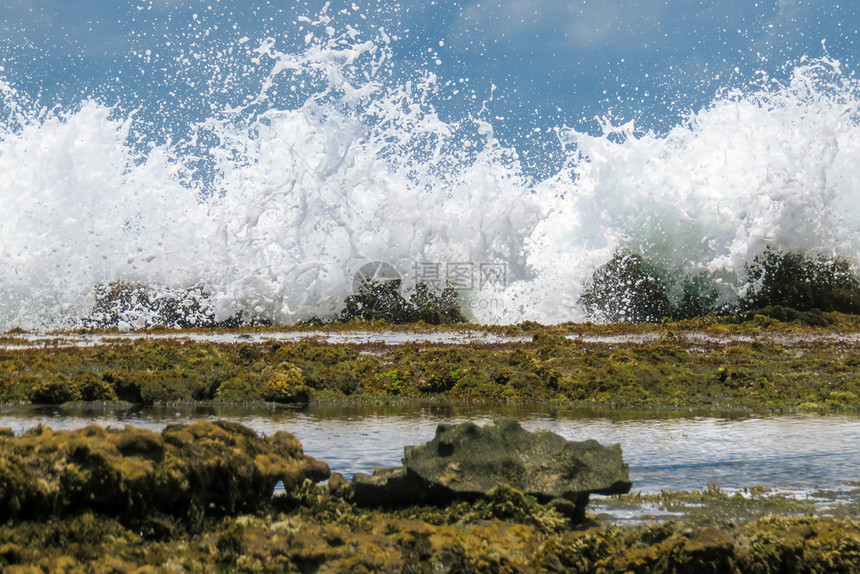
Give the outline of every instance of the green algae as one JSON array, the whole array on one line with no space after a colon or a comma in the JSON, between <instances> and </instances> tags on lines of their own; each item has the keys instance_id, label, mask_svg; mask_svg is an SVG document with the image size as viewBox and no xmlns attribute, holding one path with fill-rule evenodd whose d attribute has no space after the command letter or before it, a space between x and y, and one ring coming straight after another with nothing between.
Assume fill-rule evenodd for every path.
<instances>
[{"instance_id":1,"label":"green algae","mask_svg":"<svg viewBox=\"0 0 860 574\"><path fill-rule=\"evenodd\" d=\"M121 400L139 404L171 404L203 401L301 403L312 401L356 401L431 398L489 402L547 402L563 405L648 408L744 409L765 412L857 412L860 408L860 343L849 337L857 326L854 316L837 316L839 328L788 326L778 321L766 327L756 327L758 335L752 339L736 330L748 327L701 320L662 324L649 330L627 325L598 326L589 325L545 327L529 323L515 328L531 334L531 341L465 344L337 345L318 341L217 343L176 340L130 340L93 347L44 347L0 349L0 403L54 404L75 401ZM630 335L619 339L589 342L585 336Z\"/></svg>"}]
</instances>

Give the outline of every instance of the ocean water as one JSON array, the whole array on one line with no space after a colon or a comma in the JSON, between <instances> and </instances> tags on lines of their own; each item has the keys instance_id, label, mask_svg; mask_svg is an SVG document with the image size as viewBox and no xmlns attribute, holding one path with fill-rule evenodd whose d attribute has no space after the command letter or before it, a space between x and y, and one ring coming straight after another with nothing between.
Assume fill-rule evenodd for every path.
<instances>
[{"instance_id":1,"label":"ocean water","mask_svg":"<svg viewBox=\"0 0 860 574\"><path fill-rule=\"evenodd\" d=\"M532 52L565 70L579 69L566 58L578 49L580 69L598 68L609 92L573 82L564 89L585 94L578 99L558 96L558 86L519 97L520 77L530 73L522 42L503 51L498 40L517 35L499 22L532 21L512 3L501 3L483 32L443 29L431 14L454 14L461 26L485 15L475 2L422 8L425 20L415 21L419 4L378 2L365 5L193 3L182 9L169 2L144 2L95 11L66 27L55 21L44 25L61 39L34 32L49 13L15 4L0 30L17 41L3 48L0 78L0 330L75 327L92 314L97 286L117 282L146 285L153 300L196 288L205 311L220 320L236 315L283 324L338 313L359 269L368 262L388 262L401 274L407 294L417 281L455 281L466 314L483 323L576 321L587 318L579 300L596 270L620 251L639 254L679 285L683 278L704 277L726 303L747 287L744 266L767 247L844 257L860 265L860 91L853 58L859 20L855 8L829 4L817 26L804 21L803 2L780 1L746 23L780 34L737 32L749 41L743 50L724 40L712 59L681 60L696 27L673 39L655 32L659 50L647 66L631 70L625 61L643 50L611 41L612 29L631 25L619 4L614 14L575 12L578 25L605 24L607 34L583 36L585 28L571 28L568 51L554 58L543 41L532 40ZM119 327L134 328L153 323L149 304L130 303ZM645 23L658 31L671 16L657 3L641 1L650 8ZM714 11L730 3L714 2L704 26L728 34ZM558 32L538 17L535 36ZM116 34L87 37L87 28ZM534 116L537 107L558 111ZM469 51L469 33L480 46Z\"/></svg>"}]
</instances>

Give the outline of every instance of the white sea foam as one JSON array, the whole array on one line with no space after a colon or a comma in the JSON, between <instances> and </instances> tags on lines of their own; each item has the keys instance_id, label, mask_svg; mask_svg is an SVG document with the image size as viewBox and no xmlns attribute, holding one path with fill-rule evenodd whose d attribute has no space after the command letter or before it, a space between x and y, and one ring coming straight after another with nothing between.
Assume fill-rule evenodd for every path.
<instances>
[{"instance_id":1,"label":"white sea foam","mask_svg":"<svg viewBox=\"0 0 860 574\"><path fill-rule=\"evenodd\" d=\"M528 297L543 304L545 310L539 317L545 320L553 316L555 300L550 295L554 286L562 287L574 300L596 268L621 246L654 261L677 277L706 273L724 285L724 299L745 288L744 265L767 247L844 256L857 265L860 241L860 171L853 160L860 151L860 103L857 83L840 75L838 63L824 59L797 67L786 86L763 81L763 86L745 93L736 91L718 96L711 104L665 134L638 133L632 122L621 126L607 125L599 138L567 130L561 134L571 151L571 167L541 185L542 219L527 238L528 261L537 278L529 286L535 294Z\"/></svg>"},{"instance_id":2,"label":"white sea foam","mask_svg":"<svg viewBox=\"0 0 860 574\"><path fill-rule=\"evenodd\" d=\"M585 318L577 300L597 268L623 247L653 260L674 278L704 273L721 283L726 300L744 286L743 266L766 246L840 254L858 264L860 209L860 135L857 82L840 72L837 63L824 59L801 64L785 86L765 81L759 86L722 95L666 134L640 133L632 123L616 126L606 122L603 135L594 136L563 128L557 131L569 154L566 168L540 182L524 175L515 150L501 146L483 114L444 121L431 105L441 83L432 73L418 71L409 82L391 80L389 38L381 29L374 41L357 41L351 33L336 35L322 19L302 52L280 53L269 39L254 48L263 79L257 96L244 101L218 104L211 118L192 127L194 136L181 144L141 142L135 114L91 100L48 112L25 105L12 85L0 84L5 113L0 125L0 329L73 326L92 311L95 285L116 281L142 283L165 291L200 286L208 295L216 319L238 314L284 323L337 313L360 265L371 260L389 261L405 275L408 288L416 262L471 263L476 278L462 300L478 321L511 323L529 319L550 323ZM274 90L301 84L308 93L302 104L285 110L269 103ZM480 289L480 264L505 264L506 284ZM152 322L145 305L125 317L121 326L132 329ZM209 162L211 173L195 172L202 158Z\"/></svg>"}]
</instances>

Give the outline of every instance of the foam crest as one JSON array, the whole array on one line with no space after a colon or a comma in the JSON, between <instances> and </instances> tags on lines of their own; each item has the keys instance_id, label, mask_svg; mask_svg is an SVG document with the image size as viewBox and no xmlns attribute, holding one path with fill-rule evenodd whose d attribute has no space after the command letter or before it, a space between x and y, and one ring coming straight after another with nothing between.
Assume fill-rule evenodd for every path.
<instances>
[{"instance_id":1,"label":"foam crest","mask_svg":"<svg viewBox=\"0 0 860 574\"><path fill-rule=\"evenodd\" d=\"M352 276L364 262L378 260L391 262L408 278L414 262L428 260L517 260L525 232L536 220L536 212L517 204L512 211L499 200L509 196L511 204L524 185L514 166L505 164L500 147L487 144L475 159L464 165L454 161L450 171L439 169L439 163L452 161L441 153L453 137L448 125L428 132L421 122L440 123L437 117L414 122L404 117L399 128L384 122L371 126L339 113L310 104L297 111L267 111L254 123L252 140L243 129L224 138L243 142L241 162L224 156L219 162L218 198L209 203L224 241L225 266L211 272L223 288L217 295L228 304L223 313L246 309L281 323L307 318L309 313L325 316L336 311L352 287ZM398 151L411 146L420 157ZM392 108L404 94L394 94ZM424 140L419 147L413 139Z\"/></svg>"}]
</instances>

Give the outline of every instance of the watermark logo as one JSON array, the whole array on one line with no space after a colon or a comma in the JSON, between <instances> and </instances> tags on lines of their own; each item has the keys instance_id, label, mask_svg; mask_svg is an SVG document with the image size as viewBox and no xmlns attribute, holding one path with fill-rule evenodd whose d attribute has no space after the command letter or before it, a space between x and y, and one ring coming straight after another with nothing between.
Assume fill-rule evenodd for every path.
<instances>
[{"instance_id":1,"label":"watermark logo","mask_svg":"<svg viewBox=\"0 0 860 574\"><path fill-rule=\"evenodd\" d=\"M507 285L507 264L503 262L470 262L466 261L456 262L424 261L417 261L413 263L413 278L416 285L422 283L434 289L441 289L448 285L459 291L466 291L492 289L505 289Z\"/></svg>"},{"instance_id":2,"label":"watermark logo","mask_svg":"<svg viewBox=\"0 0 860 574\"><path fill-rule=\"evenodd\" d=\"M399 291L402 283L402 276L393 265L382 261L371 261L362 265L353 276L352 289L354 294L362 292L370 286L384 286L395 291Z\"/></svg>"}]
</instances>

